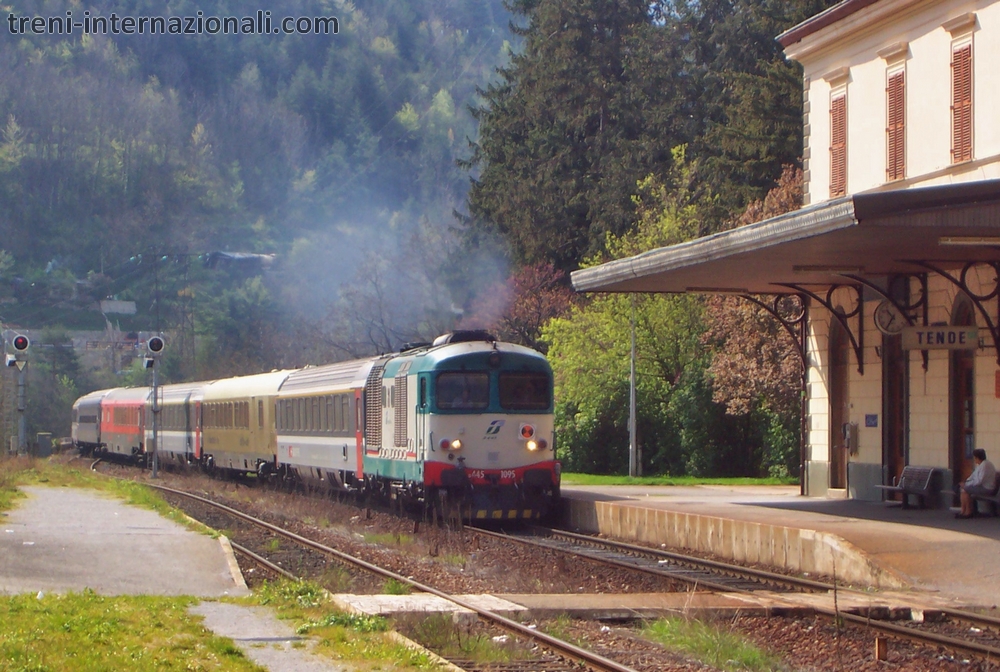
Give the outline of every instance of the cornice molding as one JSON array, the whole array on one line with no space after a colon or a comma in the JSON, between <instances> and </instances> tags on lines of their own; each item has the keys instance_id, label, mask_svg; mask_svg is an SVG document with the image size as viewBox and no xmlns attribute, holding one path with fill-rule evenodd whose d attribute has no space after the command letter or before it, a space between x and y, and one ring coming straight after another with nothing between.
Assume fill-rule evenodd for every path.
<instances>
[{"instance_id":1,"label":"cornice molding","mask_svg":"<svg viewBox=\"0 0 1000 672\"><path fill-rule=\"evenodd\" d=\"M876 51L877 55L887 62L891 62L905 58L909 55L909 43L905 41L900 41Z\"/></svg>"},{"instance_id":2,"label":"cornice molding","mask_svg":"<svg viewBox=\"0 0 1000 672\"><path fill-rule=\"evenodd\" d=\"M954 37L960 34L973 30L976 24L977 18L975 12L970 12L956 17L947 21L942 24L942 28Z\"/></svg>"}]
</instances>

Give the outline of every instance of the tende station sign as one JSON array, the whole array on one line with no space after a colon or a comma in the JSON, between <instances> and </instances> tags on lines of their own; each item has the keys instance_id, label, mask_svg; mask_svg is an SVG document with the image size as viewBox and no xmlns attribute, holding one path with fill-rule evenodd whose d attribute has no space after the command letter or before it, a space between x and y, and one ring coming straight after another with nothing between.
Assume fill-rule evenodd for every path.
<instances>
[{"instance_id":1,"label":"tende station sign","mask_svg":"<svg viewBox=\"0 0 1000 672\"><path fill-rule=\"evenodd\" d=\"M921 327L907 327L902 330L902 349L907 350L927 350L940 349L951 350L974 349L979 347L978 328L974 326L947 326Z\"/></svg>"}]
</instances>

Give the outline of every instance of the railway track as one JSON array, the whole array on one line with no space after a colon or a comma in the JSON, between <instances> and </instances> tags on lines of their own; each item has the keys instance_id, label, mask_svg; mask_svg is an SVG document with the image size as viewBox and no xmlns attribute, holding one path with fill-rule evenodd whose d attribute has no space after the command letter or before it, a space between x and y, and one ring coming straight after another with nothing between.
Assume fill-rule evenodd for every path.
<instances>
[{"instance_id":1,"label":"railway track","mask_svg":"<svg viewBox=\"0 0 1000 672\"><path fill-rule=\"evenodd\" d=\"M512 535L474 528L477 533L550 549L595 561L683 582L691 586L721 592L752 592L762 590L780 593L795 592L825 592L833 588L829 584L695 557L556 529L536 527L530 530L528 535Z\"/></svg>"},{"instance_id":2,"label":"railway track","mask_svg":"<svg viewBox=\"0 0 1000 672\"><path fill-rule=\"evenodd\" d=\"M338 550L324 545L295 533L204 497L160 485L146 484L156 490L192 500L223 512L233 517L344 563L349 564L387 579L392 579L417 591L434 595L475 613L485 621L515 635L536 643L563 658L575 661L577 667L568 666L564 669L578 669L579 663L598 672L637 672L631 668L495 613L482 608L470 602ZM234 548L268 569L289 578L296 578L291 572L240 546L234 544ZM563 669L553 668L548 658L535 661L518 661L516 670L526 672L536 669L541 670ZM536 662L539 667L526 667Z\"/></svg>"},{"instance_id":3,"label":"railway track","mask_svg":"<svg viewBox=\"0 0 1000 672\"><path fill-rule=\"evenodd\" d=\"M478 528L466 528L476 533L526 544L533 544L593 561L684 582L695 588L723 592L822 593L836 590L845 593L861 593L823 582L768 572L647 547L545 528L533 528L528 535L511 535ZM990 661L1000 660L1000 618L957 609L936 609L923 621L888 622L873 616L863 616L813 605L809 606L817 614L838 623L849 624L925 646L940 647L957 654L980 657ZM590 653L498 615L486 611L453 596L325 546L210 500L175 489L152 485L156 489L200 502L328 556L407 585L417 591L433 594L476 613L482 618L510 632L538 642L568 659L596 670L635 671L598 655L596 661L586 660ZM504 668L489 667L490 671L531 672L533 663L540 665L537 669L558 670L563 669L544 659L536 661L517 661ZM237 551L273 572L292 578L293 574L246 549L233 544Z\"/></svg>"},{"instance_id":4,"label":"railway track","mask_svg":"<svg viewBox=\"0 0 1000 672\"><path fill-rule=\"evenodd\" d=\"M838 591L858 594L862 593L828 583L768 572L657 549L548 528L535 527L526 535L514 535L476 528L476 533L556 550L594 561L625 567L686 582L693 587L722 592L752 592L760 590L782 593L802 592L823 593ZM928 620L923 618L901 622L893 622L811 605L814 611L835 621L850 623L923 645L940 646L955 652L996 660L1000 659L1000 618L968 611L953 609L935 609ZM932 628L949 626L953 634L931 631Z\"/></svg>"}]
</instances>

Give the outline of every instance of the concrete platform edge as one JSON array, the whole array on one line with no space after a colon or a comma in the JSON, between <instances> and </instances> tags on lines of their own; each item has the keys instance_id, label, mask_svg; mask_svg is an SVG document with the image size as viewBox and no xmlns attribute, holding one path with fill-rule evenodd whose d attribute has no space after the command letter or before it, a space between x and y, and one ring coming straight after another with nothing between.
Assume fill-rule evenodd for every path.
<instances>
[{"instance_id":1,"label":"concrete platform edge","mask_svg":"<svg viewBox=\"0 0 1000 672\"><path fill-rule=\"evenodd\" d=\"M449 661L423 646L396 631L390 631L386 634L393 640L405 647L423 654L427 656L434 664L437 670L443 670L447 672L463 672L465 671Z\"/></svg>"},{"instance_id":2,"label":"concrete platform edge","mask_svg":"<svg viewBox=\"0 0 1000 672\"><path fill-rule=\"evenodd\" d=\"M625 502L595 501L565 498L565 524L572 529L627 541L634 541L694 550L737 562L760 564L808 574L832 576L842 583L881 589L908 589L912 584L907 578L880 565L851 543L836 535L826 532L656 508L645 507L635 501Z\"/></svg>"},{"instance_id":3,"label":"concrete platform edge","mask_svg":"<svg viewBox=\"0 0 1000 672\"><path fill-rule=\"evenodd\" d=\"M240 589L248 590L248 587L243 576L230 541L226 536L220 534L218 538L227 562L231 574L234 582Z\"/></svg>"},{"instance_id":4,"label":"concrete platform edge","mask_svg":"<svg viewBox=\"0 0 1000 672\"><path fill-rule=\"evenodd\" d=\"M389 637L401 645L424 654L441 670L448 672L465 672L463 670L427 648L396 631L392 630L387 633ZM336 608L346 613L364 615L364 613L349 602L342 600L325 590L324 592L329 602Z\"/></svg>"}]
</instances>

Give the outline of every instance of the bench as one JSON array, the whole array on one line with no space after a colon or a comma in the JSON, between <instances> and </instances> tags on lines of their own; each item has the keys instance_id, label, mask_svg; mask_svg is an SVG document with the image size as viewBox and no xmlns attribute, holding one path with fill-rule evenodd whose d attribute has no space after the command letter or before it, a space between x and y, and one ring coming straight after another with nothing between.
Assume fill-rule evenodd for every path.
<instances>
[{"instance_id":1,"label":"bench","mask_svg":"<svg viewBox=\"0 0 1000 672\"><path fill-rule=\"evenodd\" d=\"M925 508L929 497L938 495L940 488L937 484L938 479L935 475L939 472L933 467L922 467L909 465L904 467L897 485L876 485L875 487L889 493L900 493L902 497L902 508L909 508L909 499L911 495L917 498L918 508Z\"/></svg>"},{"instance_id":2,"label":"bench","mask_svg":"<svg viewBox=\"0 0 1000 672\"><path fill-rule=\"evenodd\" d=\"M973 513L978 513L978 502L982 501L988 503L990 510L994 516L998 516L998 509L1000 509L1000 477L997 480L997 487L995 487L992 494L985 494L971 495L974 503Z\"/></svg>"}]
</instances>

